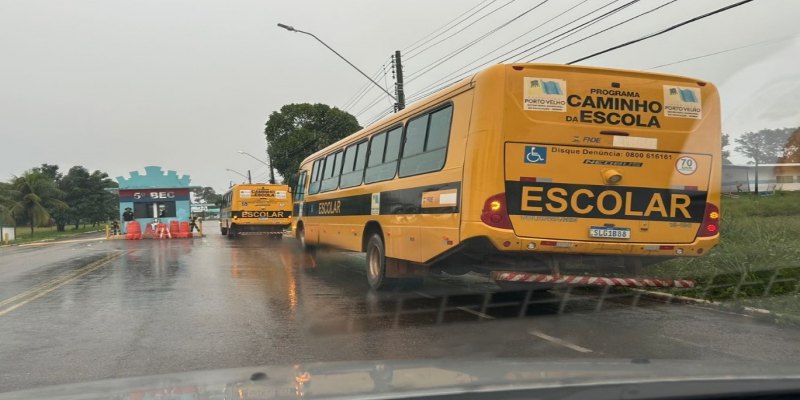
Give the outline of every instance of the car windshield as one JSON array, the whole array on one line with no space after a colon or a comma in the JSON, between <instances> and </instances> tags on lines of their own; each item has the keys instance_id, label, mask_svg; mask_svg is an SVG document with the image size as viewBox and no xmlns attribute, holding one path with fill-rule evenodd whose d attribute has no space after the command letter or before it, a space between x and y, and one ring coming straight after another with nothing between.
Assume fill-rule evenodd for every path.
<instances>
[{"instance_id":1,"label":"car windshield","mask_svg":"<svg viewBox=\"0 0 800 400\"><path fill-rule=\"evenodd\" d=\"M768 376L800 374L800 117L798 61L800 54L800 3L790 0L701 2L685 0L549 0L221 2L7 0L0 3L0 166L0 394L102 380L241 368L283 367L292 373L292 396L332 394L337 396L463 385L492 389L488 382L552 379L558 385L638 379L754 376L778 364ZM272 372L257 368L268 377L220 387L225 398L264 398ZM152 389L164 382L141 380L137 387ZM162 394L131 390L130 399Z\"/></svg>"}]
</instances>

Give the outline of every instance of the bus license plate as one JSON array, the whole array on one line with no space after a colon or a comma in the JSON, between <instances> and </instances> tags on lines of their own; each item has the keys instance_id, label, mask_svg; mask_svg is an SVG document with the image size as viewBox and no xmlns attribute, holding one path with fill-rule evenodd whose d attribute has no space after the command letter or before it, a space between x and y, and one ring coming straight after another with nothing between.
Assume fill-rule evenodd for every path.
<instances>
[{"instance_id":1,"label":"bus license plate","mask_svg":"<svg viewBox=\"0 0 800 400\"><path fill-rule=\"evenodd\" d=\"M589 230L589 236L593 238L600 238L623 239L630 239L631 235L631 230L628 228L622 228L600 227L592 226Z\"/></svg>"}]
</instances>

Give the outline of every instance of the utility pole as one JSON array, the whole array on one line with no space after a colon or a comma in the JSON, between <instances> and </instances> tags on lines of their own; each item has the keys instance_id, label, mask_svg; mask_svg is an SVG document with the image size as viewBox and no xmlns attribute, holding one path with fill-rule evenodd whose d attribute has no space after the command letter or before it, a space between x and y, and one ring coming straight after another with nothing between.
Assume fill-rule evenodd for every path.
<instances>
[{"instance_id":1,"label":"utility pole","mask_svg":"<svg viewBox=\"0 0 800 400\"><path fill-rule=\"evenodd\" d=\"M403 72L402 68L401 55L401 51L397 50L392 58L393 60L393 73L395 80L395 96L396 94L395 112L405 109L405 102Z\"/></svg>"},{"instance_id":2,"label":"utility pole","mask_svg":"<svg viewBox=\"0 0 800 400\"><path fill-rule=\"evenodd\" d=\"M272 160L268 150L266 152L270 173L270 178L269 182L270 184L274 184L276 183L275 178L275 174Z\"/></svg>"},{"instance_id":3,"label":"utility pole","mask_svg":"<svg viewBox=\"0 0 800 400\"><path fill-rule=\"evenodd\" d=\"M248 168L247 173L248 183L252 184L251 173L251 172Z\"/></svg>"}]
</instances>

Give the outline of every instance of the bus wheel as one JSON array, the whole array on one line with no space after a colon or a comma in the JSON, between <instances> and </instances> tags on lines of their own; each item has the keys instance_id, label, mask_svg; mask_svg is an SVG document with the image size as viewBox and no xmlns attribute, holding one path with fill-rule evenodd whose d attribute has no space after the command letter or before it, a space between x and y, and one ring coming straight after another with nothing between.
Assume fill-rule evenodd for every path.
<instances>
[{"instance_id":1,"label":"bus wheel","mask_svg":"<svg viewBox=\"0 0 800 400\"><path fill-rule=\"evenodd\" d=\"M386 276L385 263L386 265L385 246L382 238L379 234L375 233L370 238L368 242L366 251L367 271L367 277L369 285L376 290L383 290L393 288L396 283L396 279L388 278Z\"/></svg>"},{"instance_id":2,"label":"bus wheel","mask_svg":"<svg viewBox=\"0 0 800 400\"><path fill-rule=\"evenodd\" d=\"M228 228L224 227L220 227L221 235L227 235L228 231Z\"/></svg>"},{"instance_id":3,"label":"bus wheel","mask_svg":"<svg viewBox=\"0 0 800 400\"><path fill-rule=\"evenodd\" d=\"M237 234L235 225L231 225L226 231L227 238L229 239L233 239L235 238Z\"/></svg>"},{"instance_id":4,"label":"bus wheel","mask_svg":"<svg viewBox=\"0 0 800 400\"><path fill-rule=\"evenodd\" d=\"M309 245L306 241L306 239L304 229L301 225L297 231L297 238L299 242L300 246L302 250L308 253L312 253L313 247Z\"/></svg>"}]
</instances>

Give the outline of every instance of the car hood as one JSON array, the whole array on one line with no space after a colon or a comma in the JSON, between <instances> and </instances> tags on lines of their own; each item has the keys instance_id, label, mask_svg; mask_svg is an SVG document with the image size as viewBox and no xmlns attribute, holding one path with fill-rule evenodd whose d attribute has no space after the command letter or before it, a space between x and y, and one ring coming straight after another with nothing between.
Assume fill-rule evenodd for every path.
<instances>
[{"instance_id":1,"label":"car hood","mask_svg":"<svg viewBox=\"0 0 800 400\"><path fill-rule=\"evenodd\" d=\"M748 365L740 362L728 364L719 362L627 360L543 361L492 359L449 359L445 360L317 363L284 366L269 366L193 372L108 380L1 393L0 399L132 399L271 399L326 398L367 399L401 397L406 398L463 393L492 392L662 382L716 381L721 383L748 380L774 380L779 379L797 381L800 377L800 367L793 365Z\"/></svg>"}]
</instances>

